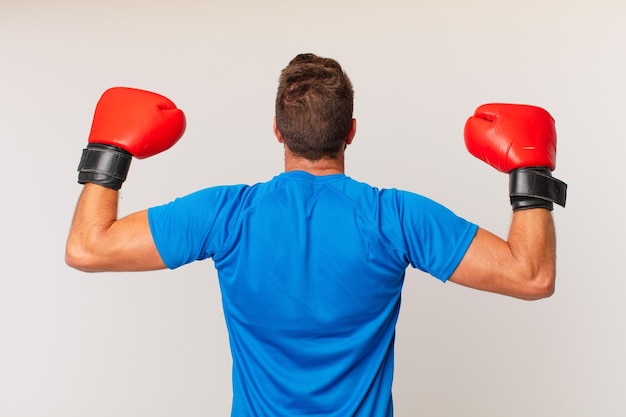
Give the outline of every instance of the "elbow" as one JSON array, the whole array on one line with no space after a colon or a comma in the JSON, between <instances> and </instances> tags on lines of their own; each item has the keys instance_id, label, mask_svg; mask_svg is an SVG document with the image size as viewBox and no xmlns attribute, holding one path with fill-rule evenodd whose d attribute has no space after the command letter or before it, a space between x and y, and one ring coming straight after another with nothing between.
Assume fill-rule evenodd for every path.
<instances>
[{"instance_id":1,"label":"elbow","mask_svg":"<svg viewBox=\"0 0 626 417\"><path fill-rule=\"evenodd\" d=\"M72 239L68 239L65 252L65 262L69 267L85 272L97 272L92 256L85 246Z\"/></svg>"},{"instance_id":2,"label":"elbow","mask_svg":"<svg viewBox=\"0 0 626 417\"><path fill-rule=\"evenodd\" d=\"M551 297L555 291L555 282L556 274L554 268L550 268L545 270L541 271L534 275L527 281L526 290L521 298L531 301L543 299Z\"/></svg>"},{"instance_id":3,"label":"elbow","mask_svg":"<svg viewBox=\"0 0 626 417\"><path fill-rule=\"evenodd\" d=\"M84 272L90 272L92 271L84 260L73 253L66 252L65 257L65 263L70 267L77 270Z\"/></svg>"},{"instance_id":4,"label":"elbow","mask_svg":"<svg viewBox=\"0 0 626 417\"><path fill-rule=\"evenodd\" d=\"M534 301L551 297L554 293L555 289L553 284L550 286L546 286L539 288L535 289L527 294L522 298L528 301Z\"/></svg>"}]
</instances>

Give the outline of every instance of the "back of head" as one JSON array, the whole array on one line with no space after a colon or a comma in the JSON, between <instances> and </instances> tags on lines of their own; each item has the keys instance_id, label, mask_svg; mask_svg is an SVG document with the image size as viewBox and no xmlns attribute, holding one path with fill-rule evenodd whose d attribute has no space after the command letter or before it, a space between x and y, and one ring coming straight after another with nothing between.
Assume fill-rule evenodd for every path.
<instances>
[{"instance_id":1,"label":"back of head","mask_svg":"<svg viewBox=\"0 0 626 417\"><path fill-rule=\"evenodd\" d=\"M319 57L312 54L300 54L293 59L281 73L276 101L276 123L286 145L294 154L313 161L326 157L334 158L343 147L351 126L353 110L353 90L351 82L337 61L332 59Z\"/></svg>"}]
</instances>

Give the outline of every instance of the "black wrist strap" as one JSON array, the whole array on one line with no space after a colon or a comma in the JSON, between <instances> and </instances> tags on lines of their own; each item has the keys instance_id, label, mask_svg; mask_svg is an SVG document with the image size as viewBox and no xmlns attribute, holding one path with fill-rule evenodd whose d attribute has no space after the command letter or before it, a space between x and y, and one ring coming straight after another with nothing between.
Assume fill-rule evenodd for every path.
<instances>
[{"instance_id":1,"label":"black wrist strap","mask_svg":"<svg viewBox=\"0 0 626 417\"><path fill-rule=\"evenodd\" d=\"M95 143L90 143L83 151L78 168L78 181L80 184L91 183L95 183L112 189L119 190L126 178L132 159L132 155L126 151L115 146Z\"/></svg>"},{"instance_id":2,"label":"black wrist strap","mask_svg":"<svg viewBox=\"0 0 626 417\"><path fill-rule=\"evenodd\" d=\"M542 207L552 210L553 203L565 207L567 188L567 184L560 180L552 177L551 171L547 168L536 168L522 168L511 171L509 175L509 195L513 210Z\"/></svg>"}]
</instances>

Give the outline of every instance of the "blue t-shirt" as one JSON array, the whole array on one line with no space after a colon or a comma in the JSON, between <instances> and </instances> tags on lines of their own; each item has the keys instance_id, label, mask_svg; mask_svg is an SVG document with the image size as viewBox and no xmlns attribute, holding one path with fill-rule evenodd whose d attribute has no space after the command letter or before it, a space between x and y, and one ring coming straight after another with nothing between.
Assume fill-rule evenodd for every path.
<instances>
[{"instance_id":1,"label":"blue t-shirt","mask_svg":"<svg viewBox=\"0 0 626 417\"><path fill-rule=\"evenodd\" d=\"M163 260L169 268L212 257L218 273L233 362L233 395L232 416L393 416L392 389L395 331L406 267L411 265L445 282L463 257L478 228L444 207L420 195L394 189L378 189L343 175L313 176L300 170L280 174L267 183L207 188L148 211L154 241Z\"/></svg>"}]
</instances>

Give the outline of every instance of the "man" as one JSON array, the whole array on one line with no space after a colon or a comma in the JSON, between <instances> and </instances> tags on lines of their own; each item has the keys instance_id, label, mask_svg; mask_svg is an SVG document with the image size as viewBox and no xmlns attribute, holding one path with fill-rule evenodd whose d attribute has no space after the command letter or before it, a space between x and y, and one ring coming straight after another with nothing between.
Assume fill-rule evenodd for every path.
<instances>
[{"instance_id":1,"label":"man","mask_svg":"<svg viewBox=\"0 0 626 417\"><path fill-rule=\"evenodd\" d=\"M344 175L344 151L356 134L356 121L352 118L353 94L351 82L336 61L306 53L295 57L282 72L277 95L274 132L278 141L284 145L285 171L268 182L252 185L210 187L158 207L117 219L118 191L124 181L132 156L143 158L170 148L181 136L185 126L184 115L170 100L151 92L117 87L104 93L97 106L88 145L79 164L79 182L84 184L67 242L66 261L70 266L87 271L132 271L174 268L199 259L213 258L218 272L233 359L233 416L391 416L394 339L405 269L410 265L432 274L440 280L529 300L551 296L555 280L555 235L551 211L554 203L565 205L565 184L550 176L555 164L556 134L552 117L544 110L534 106L499 104L481 106L465 125L465 139L471 153L510 175L510 196L514 212L507 241L461 218L444 207L418 194L392 189L378 189Z\"/></svg>"}]
</instances>

